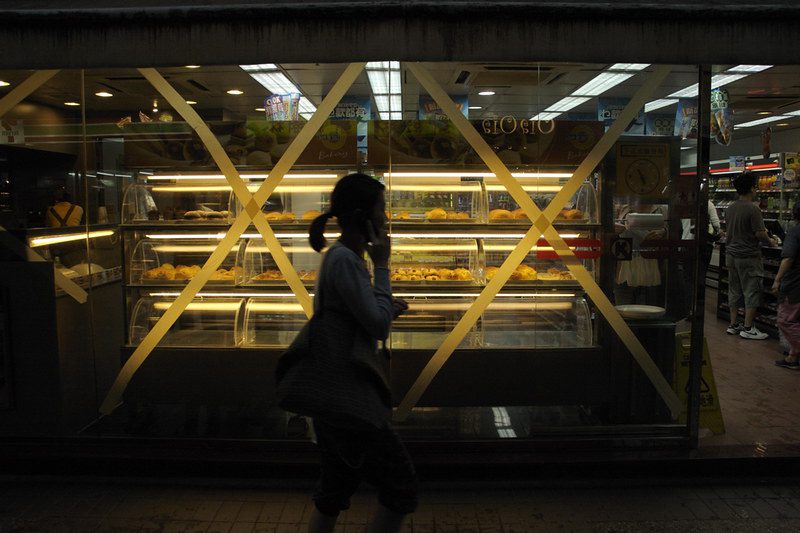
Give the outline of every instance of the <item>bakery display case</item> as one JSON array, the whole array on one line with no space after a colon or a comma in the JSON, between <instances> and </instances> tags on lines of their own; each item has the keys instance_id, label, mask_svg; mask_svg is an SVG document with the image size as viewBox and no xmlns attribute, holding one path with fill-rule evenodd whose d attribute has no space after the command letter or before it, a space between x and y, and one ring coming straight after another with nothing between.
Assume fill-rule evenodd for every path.
<instances>
[{"instance_id":1,"label":"bakery display case","mask_svg":"<svg viewBox=\"0 0 800 533\"><path fill-rule=\"evenodd\" d=\"M524 287L541 285L546 286L561 285L580 286L553 249L543 238L532 247L527 256L511 275L507 283L508 286ZM500 233L483 239L483 248L485 260L484 274L485 282L490 282L510 253L516 246L522 235ZM592 257L599 255L592 246L596 241L590 241L591 232L587 231L563 232L559 233L575 254L582 258L583 266L595 276L597 259Z\"/></svg>"},{"instance_id":2,"label":"bakery display case","mask_svg":"<svg viewBox=\"0 0 800 533\"><path fill-rule=\"evenodd\" d=\"M306 322L307 318L301 306L292 295L283 295L278 294L267 297L253 297L248 299L245 308L244 328L245 330L244 345L248 347L273 348L284 348L289 345Z\"/></svg>"},{"instance_id":3,"label":"bakery display case","mask_svg":"<svg viewBox=\"0 0 800 533\"><path fill-rule=\"evenodd\" d=\"M393 222L410 223L430 222L435 223L466 223L485 222L486 212L485 198L481 181L483 175L467 172L414 171L412 172L388 172L383 174L383 180L387 187L387 215Z\"/></svg>"},{"instance_id":4,"label":"bakery display case","mask_svg":"<svg viewBox=\"0 0 800 533\"><path fill-rule=\"evenodd\" d=\"M407 294L400 293L396 295L403 298L409 303L409 309L394 321L390 337L392 349L405 350L434 350L439 347L474 301L474 295L441 294ZM482 345L481 338L480 323L472 327L459 346L463 348L478 348Z\"/></svg>"},{"instance_id":5,"label":"bakery display case","mask_svg":"<svg viewBox=\"0 0 800 533\"><path fill-rule=\"evenodd\" d=\"M541 292L519 296L501 297L496 299L483 314L482 323L483 347L488 348L566 348L589 347L593 344L591 314L586 299L576 293Z\"/></svg>"},{"instance_id":6,"label":"bakery display case","mask_svg":"<svg viewBox=\"0 0 800 533\"><path fill-rule=\"evenodd\" d=\"M201 347L205 348L222 347L236 347L242 345L244 335L244 309L245 299L236 297L208 298L199 297L190 302L179 318L164 336L159 345L174 347ZM138 345L175 300L164 297L146 296L136 302L131 315L129 331L129 342L133 345Z\"/></svg>"},{"instance_id":7,"label":"bakery display case","mask_svg":"<svg viewBox=\"0 0 800 533\"><path fill-rule=\"evenodd\" d=\"M168 235L154 233L135 243L129 265L129 284L153 284L176 285L185 284L195 276L218 245L219 240L202 234ZM238 265L244 252L245 241L239 240L232 246L223 262L209 280L210 285L233 285L242 279L242 268Z\"/></svg>"},{"instance_id":8,"label":"bakery display case","mask_svg":"<svg viewBox=\"0 0 800 533\"><path fill-rule=\"evenodd\" d=\"M285 277L276 264L268 247L264 240L260 238L249 238L244 249L243 258L240 263L242 273L241 284L251 286L286 286ZM313 285L316 280L316 275L320 260L320 255L312 249L308 242L308 236L304 232L294 234L279 234L279 241L284 251L288 256L301 280L309 285Z\"/></svg>"},{"instance_id":9,"label":"bakery display case","mask_svg":"<svg viewBox=\"0 0 800 533\"><path fill-rule=\"evenodd\" d=\"M551 172L512 172L512 176L517 179L523 188L541 210L545 209L564 185L572 177L572 172ZM530 220L496 177L491 174L486 177L485 184L487 199L488 219L489 223L526 223L530 224ZM582 183L578 190L560 211L555 221L561 224L583 224L599 222L598 213L598 201L596 189L589 181Z\"/></svg>"},{"instance_id":10,"label":"bakery display case","mask_svg":"<svg viewBox=\"0 0 800 533\"><path fill-rule=\"evenodd\" d=\"M122 202L121 219L123 224L159 223L172 224L227 224L230 220L230 205L231 189L222 176L199 174L171 175L161 174L157 175L139 175L136 179L125 191Z\"/></svg>"},{"instance_id":11,"label":"bakery display case","mask_svg":"<svg viewBox=\"0 0 800 533\"><path fill-rule=\"evenodd\" d=\"M330 195L337 181L345 173L326 172L328 173L287 173L262 207L267 220L271 223L293 224L306 226L329 207ZM251 193L255 193L267 177L267 174L256 175L242 174L242 178L248 181L248 189ZM230 203L232 207L232 216L236 217L242 209L239 199L231 193Z\"/></svg>"},{"instance_id":12,"label":"bakery display case","mask_svg":"<svg viewBox=\"0 0 800 533\"><path fill-rule=\"evenodd\" d=\"M459 286L477 285L482 279L482 264L480 260L480 241L476 239L454 237L448 238L432 238L425 234L398 233L392 235L392 249L390 278L393 284L399 287L411 285Z\"/></svg>"}]
</instances>

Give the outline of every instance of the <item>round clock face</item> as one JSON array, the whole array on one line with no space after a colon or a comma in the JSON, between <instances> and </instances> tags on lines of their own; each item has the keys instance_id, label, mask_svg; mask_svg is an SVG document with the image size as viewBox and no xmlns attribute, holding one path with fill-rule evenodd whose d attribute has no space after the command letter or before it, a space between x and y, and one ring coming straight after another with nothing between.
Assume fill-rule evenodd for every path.
<instances>
[{"instance_id":1,"label":"round clock face","mask_svg":"<svg viewBox=\"0 0 800 533\"><path fill-rule=\"evenodd\" d=\"M661 180L661 174L659 168L651 161L644 159L640 159L631 162L626 171L625 178L628 188L633 192L639 194L649 194L655 191Z\"/></svg>"}]
</instances>

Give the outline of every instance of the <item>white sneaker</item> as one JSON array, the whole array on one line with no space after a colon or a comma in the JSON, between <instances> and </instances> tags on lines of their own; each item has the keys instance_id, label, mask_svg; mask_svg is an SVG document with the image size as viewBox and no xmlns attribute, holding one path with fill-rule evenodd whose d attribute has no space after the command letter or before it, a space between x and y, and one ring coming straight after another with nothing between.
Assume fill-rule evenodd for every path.
<instances>
[{"instance_id":1,"label":"white sneaker","mask_svg":"<svg viewBox=\"0 0 800 533\"><path fill-rule=\"evenodd\" d=\"M768 334L760 331L755 326L751 326L751 328L747 329L743 329L739 334L742 338L754 340L761 340L766 339L770 336Z\"/></svg>"}]
</instances>

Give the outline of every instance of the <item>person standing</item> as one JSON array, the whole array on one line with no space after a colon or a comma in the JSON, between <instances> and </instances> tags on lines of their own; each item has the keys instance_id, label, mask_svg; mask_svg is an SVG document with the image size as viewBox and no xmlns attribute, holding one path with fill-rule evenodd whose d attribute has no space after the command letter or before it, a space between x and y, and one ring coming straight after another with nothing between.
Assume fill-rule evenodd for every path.
<instances>
[{"instance_id":1,"label":"person standing","mask_svg":"<svg viewBox=\"0 0 800 533\"><path fill-rule=\"evenodd\" d=\"M728 268L728 296L730 316L730 322L726 332L746 339L761 340L768 338L768 334L762 332L755 327L754 323L763 290L763 268L760 248L762 244L768 246L778 246L778 241L769 236L764 224L760 209L754 202L757 178L752 172L744 171L732 181L739 197L726 209L726 223L727 235L725 260ZM745 310L744 324L738 322L738 313L743 306Z\"/></svg>"},{"instance_id":2,"label":"person standing","mask_svg":"<svg viewBox=\"0 0 800 533\"><path fill-rule=\"evenodd\" d=\"M778 296L778 328L785 338L789 346L788 354L782 359L775 361L775 365L791 369L800 369L800 263L797 259L800 254L800 226L796 223L789 227L783 246L780 266L772 287L772 292ZM792 211L793 219L796 222L800 221L800 204L796 204Z\"/></svg>"},{"instance_id":3,"label":"person standing","mask_svg":"<svg viewBox=\"0 0 800 533\"><path fill-rule=\"evenodd\" d=\"M330 209L312 221L308 239L314 251L321 252L327 245L324 232L326 222L335 216L341 229L341 236L326 252L317 280L314 302L314 313L321 313L322 321L349 325L348 330L354 331L354 341L379 358L385 355L377 352L377 341L387 339L392 321L409 307L404 301L392 297L389 275L390 242L385 226L384 186L372 177L359 173L347 175L337 182L332 194ZM377 487L379 507L367 531L380 533L399 531L407 514L414 512L417 504L417 479L415 469L403 444L391 426L391 407L386 370L361 371L355 378L368 381L384 400L369 406L380 420L378 424L348 423L342 418L328 419L313 417L313 424L321 459L319 484L313 498L315 506L309 521L309 532L329 532L334 530L339 513L349 508L351 497L363 479ZM374 264L374 285L364 260L365 251Z\"/></svg>"}]
</instances>

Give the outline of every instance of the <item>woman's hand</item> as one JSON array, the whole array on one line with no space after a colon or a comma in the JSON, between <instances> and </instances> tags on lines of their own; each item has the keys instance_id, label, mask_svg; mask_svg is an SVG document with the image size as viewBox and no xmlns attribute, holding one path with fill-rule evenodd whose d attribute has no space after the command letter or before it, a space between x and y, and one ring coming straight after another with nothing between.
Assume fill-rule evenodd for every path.
<instances>
[{"instance_id":1,"label":"woman's hand","mask_svg":"<svg viewBox=\"0 0 800 533\"><path fill-rule=\"evenodd\" d=\"M398 317L408 309L409 307L408 303L404 300L400 298L393 298L392 303L394 315L394 320Z\"/></svg>"},{"instance_id":2,"label":"woman's hand","mask_svg":"<svg viewBox=\"0 0 800 533\"><path fill-rule=\"evenodd\" d=\"M773 284L770 290L771 293L774 294L778 294L780 286L780 281L776 279Z\"/></svg>"},{"instance_id":3,"label":"woman's hand","mask_svg":"<svg viewBox=\"0 0 800 533\"><path fill-rule=\"evenodd\" d=\"M366 225L369 241L366 246L368 255L376 267L384 268L388 268L388 264L391 253L391 245L388 236L384 227L380 227L376 231L375 227L371 221L367 221Z\"/></svg>"}]
</instances>

